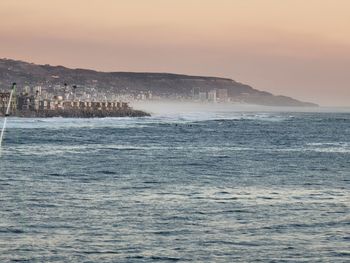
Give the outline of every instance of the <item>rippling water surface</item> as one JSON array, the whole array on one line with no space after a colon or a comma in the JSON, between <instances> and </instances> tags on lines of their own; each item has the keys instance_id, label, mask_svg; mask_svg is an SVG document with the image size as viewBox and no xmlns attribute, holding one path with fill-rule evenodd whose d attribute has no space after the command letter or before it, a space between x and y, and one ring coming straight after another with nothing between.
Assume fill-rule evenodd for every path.
<instances>
[{"instance_id":1,"label":"rippling water surface","mask_svg":"<svg viewBox=\"0 0 350 263\"><path fill-rule=\"evenodd\" d=\"M148 118L66 119L10 119L0 163L0 261L55 262L165 262L169 261L222 262L350 262L350 113L318 113L234 112L226 111L201 114L197 113L158 115Z\"/></svg>"}]
</instances>

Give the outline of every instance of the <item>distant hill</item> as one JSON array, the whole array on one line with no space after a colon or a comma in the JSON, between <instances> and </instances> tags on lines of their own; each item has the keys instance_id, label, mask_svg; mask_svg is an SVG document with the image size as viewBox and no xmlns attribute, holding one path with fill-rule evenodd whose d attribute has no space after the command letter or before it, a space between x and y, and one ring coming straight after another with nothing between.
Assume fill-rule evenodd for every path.
<instances>
[{"instance_id":1,"label":"distant hill","mask_svg":"<svg viewBox=\"0 0 350 263\"><path fill-rule=\"evenodd\" d=\"M87 87L93 87L102 92L106 91L124 94L134 94L151 91L154 96L167 97L171 98L191 96L193 89L198 88L202 91L208 92L213 89L227 89L229 97L236 101L249 104L272 106L318 106L314 103L302 102L292 98L284 96L276 96L267 92L257 90L247 85L225 78L194 76L164 73L144 73L122 72L100 72L92 70L82 69L72 69L61 66L40 65L8 59L0 59L0 89L8 89L13 81L20 86L28 85L33 86L41 85L50 91L56 85L62 85L66 83L69 85L76 85L82 88Z\"/></svg>"}]
</instances>

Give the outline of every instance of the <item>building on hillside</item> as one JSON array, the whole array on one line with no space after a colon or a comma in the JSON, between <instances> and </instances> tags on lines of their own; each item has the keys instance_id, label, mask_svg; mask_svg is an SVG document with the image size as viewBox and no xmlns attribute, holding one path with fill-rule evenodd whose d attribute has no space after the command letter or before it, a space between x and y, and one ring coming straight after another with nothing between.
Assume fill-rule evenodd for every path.
<instances>
[{"instance_id":1,"label":"building on hillside","mask_svg":"<svg viewBox=\"0 0 350 263\"><path fill-rule=\"evenodd\" d=\"M203 102L206 101L207 101L207 92L199 92L199 100Z\"/></svg>"},{"instance_id":2,"label":"building on hillside","mask_svg":"<svg viewBox=\"0 0 350 263\"><path fill-rule=\"evenodd\" d=\"M217 101L217 92L216 90L212 90L208 92L208 101L211 102L216 103Z\"/></svg>"},{"instance_id":3,"label":"building on hillside","mask_svg":"<svg viewBox=\"0 0 350 263\"><path fill-rule=\"evenodd\" d=\"M226 89L218 89L217 93L218 101L223 102L227 102L229 98L228 97L228 90Z\"/></svg>"},{"instance_id":4,"label":"building on hillside","mask_svg":"<svg viewBox=\"0 0 350 263\"><path fill-rule=\"evenodd\" d=\"M200 98L199 99L200 88L198 87L194 87L192 90L192 99L195 100L199 100Z\"/></svg>"},{"instance_id":5,"label":"building on hillside","mask_svg":"<svg viewBox=\"0 0 350 263\"><path fill-rule=\"evenodd\" d=\"M5 115L8 105L10 98L10 92L1 92L0 95L0 113L3 115ZM17 108L17 101L15 95L12 98L10 106L10 112L15 112Z\"/></svg>"}]
</instances>

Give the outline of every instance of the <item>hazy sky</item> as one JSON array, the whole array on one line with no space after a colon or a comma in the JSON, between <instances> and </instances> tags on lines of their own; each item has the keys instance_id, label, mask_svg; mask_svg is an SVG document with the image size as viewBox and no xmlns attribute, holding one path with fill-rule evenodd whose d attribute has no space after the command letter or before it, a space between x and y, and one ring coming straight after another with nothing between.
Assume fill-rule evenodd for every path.
<instances>
[{"instance_id":1,"label":"hazy sky","mask_svg":"<svg viewBox=\"0 0 350 263\"><path fill-rule=\"evenodd\" d=\"M228 77L251 85L255 88L327 105L350 106L350 0L345 0L0 0L0 57L19 59L42 64L64 65L70 67L90 68L107 71L132 71L167 72Z\"/></svg>"}]
</instances>

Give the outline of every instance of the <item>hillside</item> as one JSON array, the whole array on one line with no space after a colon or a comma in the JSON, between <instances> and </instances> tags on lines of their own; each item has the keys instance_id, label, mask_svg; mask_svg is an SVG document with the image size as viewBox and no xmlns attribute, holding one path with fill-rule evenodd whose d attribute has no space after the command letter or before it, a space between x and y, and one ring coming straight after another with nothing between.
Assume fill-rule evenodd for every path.
<instances>
[{"instance_id":1,"label":"hillside","mask_svg":"<svg viewBox=\"0 0 350 263\"><path fill-rule=\"evenodd\" d=\"M5 90L9 88L12 82L16 82L20 88L26 85L31 86L42 86L52 93L54 85L62 85L66 83L69 85L76 85L83 89L91 88L103 92L110 92L122 94L137 94L141 92L150 92L155 96L163 98L183 98L190 97L194 88L207 92L213 89L227 89L228 96L234 101L244 103L273 106L317 106L316 104L303 102L284 96L275 96L270 93L254 89L247 85L235 81L231 79L212 77L193 76L164 73L143 73L121 72L100 72L92 70L82 69L72 69L61 66L40 65L8 59L0 59L0 90Z\"/></svg>"}]
</instances>

